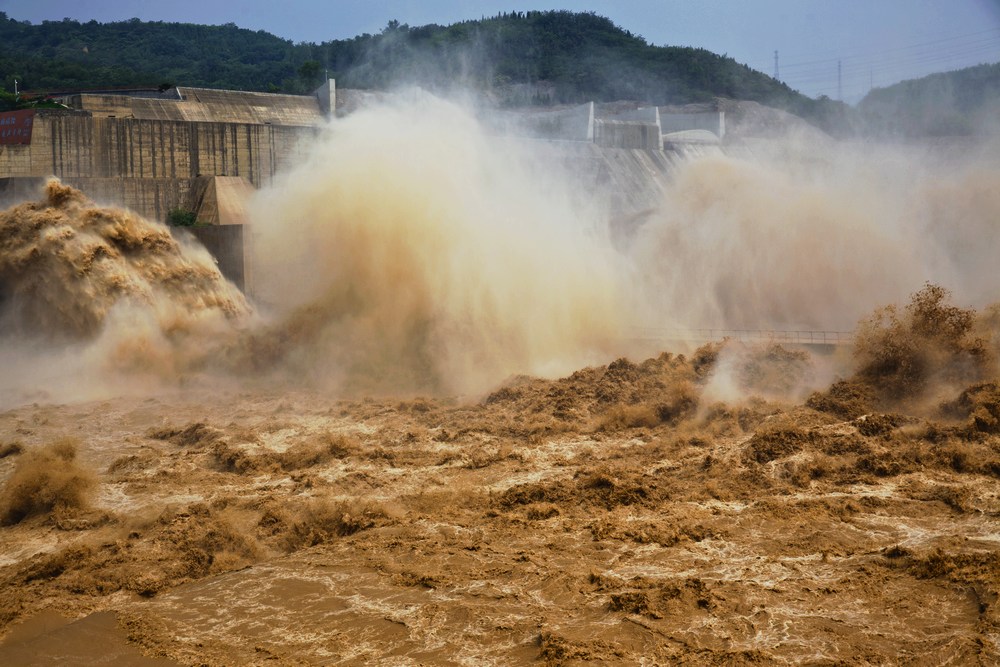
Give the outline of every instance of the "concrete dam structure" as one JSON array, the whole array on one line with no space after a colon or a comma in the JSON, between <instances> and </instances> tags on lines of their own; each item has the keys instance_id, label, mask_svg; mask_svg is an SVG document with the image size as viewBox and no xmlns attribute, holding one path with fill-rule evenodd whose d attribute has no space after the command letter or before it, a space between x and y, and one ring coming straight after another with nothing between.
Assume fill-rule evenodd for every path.
<instances>
[{"instance_id":1,"label":"concrete dam structure","mask_svg":"<svg viewBox=\"0 0 1000 667\"><path fill-rule=\"evenodd\" d=\"M285 103L296 96L259 96L261 100L246 100L248 94L209 90L215 103L160 100L101 95L74 95L67 100L70 110L39 110L35 112L30 144L0 146L0 176L7 179L58 177L99 198L118 192L115 200L146 216L163 220L170 209L187 205L194 179L206 176L242 177L258 188L270 182L273 177L299 155L296 148L302 138L311 136L325 119L315 102L310 109ZM191 98L203 91L181 88ZM270 102L272 106L254 105L250 101ZM232 107L218 100L232 97ZM8 188L20 185L7 182Z\"/></svg>"},{"instance_id":2,"label":"concrete dam structure","mask_svg":"<svg viewBox=\"0 0 1000 667\"><path fill-rule=\"evenodd\" d=\"M194 212L198 225L187 229L215 255L224 274L245 290L251 286L248 247L242 207L248 193L271 182L273 177L302 156L302 141L316 135L331 109L331 98L321 99L322 91L331 89L330 83L312 96L278 95L177 87L156 98L123 95L77 94L60 98L68 109L34 110L27 143L0 143L0 200L7 204L35 198L43 180L53 175L99 202L125 206L152 220L166 221L171 210Z\"/></svg>"},{"instance_id":3,"label":"concrete dam structure","mask_svg":"<svg viewBox=\"0 0 1000 667\"><path fill-rule=\"evenodd\" d=\"M157 94L68 94L58 98L67 108L0 113L0 121L21 123L11 137L0 136L0 201L6 205L35 198L45 178L56 176L99 202L124 206L150 219L164 221L176 210L193 214L197 224L184 229L198 238L215 256L223 273L248 293L252 293L251 254L244 207L249 195L303 158L307 145L329 120L379 102L389 94L337 89L332 79L310 95L285 95L179 87ZM675 121L655 107L632 109L590 103L575 107L497 113L483 119L485 125L532 142L543 160L554 160L590 191L606 193L606 215L625 224L656 205L665 178L688 151L713 141L672 141L668 129L700 127L718 143L724 136L723 111L684 115Z\"/></svg>"}]
</instances>

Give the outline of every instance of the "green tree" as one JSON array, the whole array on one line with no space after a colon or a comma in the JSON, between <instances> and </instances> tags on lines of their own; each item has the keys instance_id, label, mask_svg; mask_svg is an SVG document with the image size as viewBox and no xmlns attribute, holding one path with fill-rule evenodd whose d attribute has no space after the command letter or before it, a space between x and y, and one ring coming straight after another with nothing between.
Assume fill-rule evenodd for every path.
<instances>
[{"instance_id":1,"label":"green tree","mask_svg":"<svg viewBox=\"0 0 1000 667\"><path fill-rule=\"evenodd\" d=\"M315 82L321 69L321 63L315 60L308 60L298 67L298 72L299 76L306 84Z\"/></svg>"}]
</instances>

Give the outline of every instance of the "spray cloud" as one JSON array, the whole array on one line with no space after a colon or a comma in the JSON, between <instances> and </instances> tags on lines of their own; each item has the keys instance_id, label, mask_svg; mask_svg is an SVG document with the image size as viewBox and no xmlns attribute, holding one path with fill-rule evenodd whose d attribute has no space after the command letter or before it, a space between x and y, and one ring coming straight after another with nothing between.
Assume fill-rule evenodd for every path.
<instances>
[{"instance_id":1,"label":"spray cloud","mask_svg":"<svg viewBox=\"0 0 1000 667\"><path fill-rule=\"evenodd\" d=\"M115 381L148 373L176 380L209 371L223 376L257 374L353 393L439 392L473 394L488 390L510 373L561 374L627 351L633 326L848 330L878 305L902 301L927 280L951 289L958 302L985 305L996 298L988 276L1000 207L995 159L943 161L939 151L909 147L876 148L803 138L736 144L690 156L664 178L662 200L637 229L615 230L604 206L615 194L574 184L574 161L587 155L554 150L555 144L490 136L464 107L416 92L355 113L325 128L304 159L251 202L259 319L237 290L223 280L205 250L176 242L164 228L123 211L100 209L72 190L52 183L43 202L19 206L3 214L0 266L9 386L23 388L27 375L64 384L66 375L114 374ZM43 355L49 369L25 360L25 342L41 330L55 336ZM610 244L612 234L628 236L625 243Z\"/></svg>"},{"instance_id":2,"label":"spray cloud","mask_svg":"<svg viewBox=\"0 0 1000 667\"><path fill-rule=\"evenodd\" d=\"M409 390L482 391L510 372L563 373L592 358L618 336L625 319L610 251L599 226L573 198L571 188L554 173L541 180L531 179L518 144L485 135L470 115L457 106L426 95L403 98L408 106L387 106L351 116L330 127L308 159L277 186L261 193L253 208L259 297L272 307L296 346L286 356L294 363L352 387Z\"/></svg>"}]
</instances>

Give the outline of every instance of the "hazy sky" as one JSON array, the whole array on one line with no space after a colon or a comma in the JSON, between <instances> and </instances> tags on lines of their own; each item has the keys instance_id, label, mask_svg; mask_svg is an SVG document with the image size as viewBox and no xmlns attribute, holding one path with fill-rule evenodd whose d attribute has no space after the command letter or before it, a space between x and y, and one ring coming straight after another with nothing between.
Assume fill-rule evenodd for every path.
<instances>
[{"instance_id":1,"label":"hazy sky","mask_svg":"<svg viewBox=\"0 0 1000 667\"><path fill-rule=\"evenodd\" d=\"M234 23L241 27L264 30L294 41L320 42L380 31L391 18L411 25L442 24L494 15L503 10L562 9L597 12L654 44L694 46L725 54L766 73L774 74L774 50L779 50L779 78L807 95L838 97L837 61L841 61L843 98L854 103L874 86L985 62L1000 62L1000 0L616 0L603 0L518 3L478 0L228 0L0 0L0 9L15 19L35 23L67 17L79 20L117 21L131 18L211 24Z\"/></svg>"}]
</instances>

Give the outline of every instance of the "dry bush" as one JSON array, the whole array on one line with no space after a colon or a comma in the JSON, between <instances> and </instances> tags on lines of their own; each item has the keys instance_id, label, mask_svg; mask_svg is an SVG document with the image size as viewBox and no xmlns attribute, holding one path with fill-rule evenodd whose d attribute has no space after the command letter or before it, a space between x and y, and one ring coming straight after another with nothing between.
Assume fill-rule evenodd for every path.
<instances>
[{"instance_id":1,"label":"dry bush","mask_svg":"<svg viewBox=\"0 0 1000 667\"><path fill-rule=\"evenodd\" d=\"M12 525L32 516L60 512L80 510L86 507L89 499L97 485L97 479L94 473L80 465L76 460L78 444L76 440L66 438L27 452L21 456L13 473L0 493L0 525Z\"/></svg>"},{"instance_id":2,"label":"dry bush","mask_svg":"<svg viewBox=\"0 0 1000 667\"><path fill-rule=\"evenodd\" d=\"M986 339L974 335L976 310L958 308L947 303L950 293L942 287L928 283L914 295L903 313L894 306L883 307L860 323L856 334L854 352L857 365L856 378L873 388L880 399L890 403L922 396L933 383L966 384L982 380L992 368L993 360Z\"/></svg>"}]
</instances>

